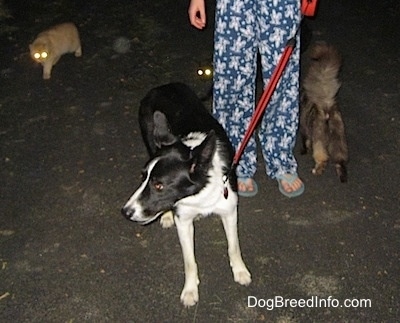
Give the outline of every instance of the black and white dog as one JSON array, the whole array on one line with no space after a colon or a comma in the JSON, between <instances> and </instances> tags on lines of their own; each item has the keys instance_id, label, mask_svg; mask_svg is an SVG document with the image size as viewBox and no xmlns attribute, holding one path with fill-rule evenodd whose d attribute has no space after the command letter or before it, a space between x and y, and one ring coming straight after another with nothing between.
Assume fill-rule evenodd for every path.
<instances>
[{"instance_id":1,"label":"black and white dog","mask_svg":"<svg viewBox=\"0 0 400 323\"><path fill-rule=\"evenodd\" d=\"M181 301L186 306L193 306L198 300L198 274L194 251L194 229L193 220L199 216L207 216L214 213L220 215L227 238L230 263L235 281L242 285L248 285L251 281L251 276L242 259L237 232L237 196L235 171L229 172L233 156L233 150L222 126L210 115L194 92L184 84L172 83L152 89L141 102L139 110L139 119L142 135L150 156L143 174L143 182L122 209L122 213L130 220L145 224L150 223L161 215L161 224L164 228L172 226L175 221L183 254L185 275L185 282L181 295Z\"/></svg>"}]
</instances>

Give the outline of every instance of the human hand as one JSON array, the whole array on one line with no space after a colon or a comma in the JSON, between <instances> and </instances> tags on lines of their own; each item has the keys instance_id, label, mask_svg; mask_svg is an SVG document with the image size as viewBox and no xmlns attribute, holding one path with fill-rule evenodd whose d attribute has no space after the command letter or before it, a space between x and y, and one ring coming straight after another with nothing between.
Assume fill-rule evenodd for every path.
<instances>
[{"instance_id":1,"label":"human hand","mask_svg":"<svg viewBox=\"0 0 400 323\"><path fill-rule=\"evenodd\" d=\"M191 0L190 3L188 11L190 23L195 27L198 29L202 29L205 27L206 23L205 2L205 0Z\"/></svg>"}]
</instances>

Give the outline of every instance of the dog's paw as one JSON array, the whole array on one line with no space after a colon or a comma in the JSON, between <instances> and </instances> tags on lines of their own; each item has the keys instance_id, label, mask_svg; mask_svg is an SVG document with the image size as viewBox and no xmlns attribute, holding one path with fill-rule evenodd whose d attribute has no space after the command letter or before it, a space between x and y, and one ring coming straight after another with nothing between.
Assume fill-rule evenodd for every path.
<instances>
[{"instance_id":1,"label":"dog's paw","mask_svg":"<svg viewBox=\"0 0 400 323\"><path fill-rule=\"evenodd\" d=\"M174 219L173 212L171 211L167 211L161 216L160 223L162 227L164 229L172 227L174 224Z\"/></svg>"},{"instance_id":2,"label":"dog's paw","mask_svg":"<svg viewBox=\"0 0 400 323\"><path fill-rule=\"evenodd\" d=\"M180 297L182 304L186 307L194 306L198 301L199 297L198 294L198 289L186 289L184 288L181 294L181 297Z\"/></svg>"},{"instance_id":3,"label":"dog's paw","mask_svg":"<svg viewBox=\"0 0 400 323\"><path fill-rule=\"evenodd\" d=\"M233 273L235 282L240 283L238 284L244 285L246 286L250 284L252 280L251 279L251 275L247 269L239 271Z\"/></svg>"}]
</instances>

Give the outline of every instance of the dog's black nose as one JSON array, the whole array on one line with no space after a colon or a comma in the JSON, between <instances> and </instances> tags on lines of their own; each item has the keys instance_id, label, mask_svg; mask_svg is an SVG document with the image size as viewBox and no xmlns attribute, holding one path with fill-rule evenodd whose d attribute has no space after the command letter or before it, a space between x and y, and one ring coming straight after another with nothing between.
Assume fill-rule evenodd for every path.
<instances>
[{"instance_id":1,"label":"dog's black nose","mask_svg":"<svg viewBox=\"0 0 400 323\"><path fill-rule=\"evenodd\" d=\"M132 215L133 213L134 215L134 210L130 208L126 207L123 207L121 210L122 215L127 219L130 219Z\"/></svg>"}]
</instances>

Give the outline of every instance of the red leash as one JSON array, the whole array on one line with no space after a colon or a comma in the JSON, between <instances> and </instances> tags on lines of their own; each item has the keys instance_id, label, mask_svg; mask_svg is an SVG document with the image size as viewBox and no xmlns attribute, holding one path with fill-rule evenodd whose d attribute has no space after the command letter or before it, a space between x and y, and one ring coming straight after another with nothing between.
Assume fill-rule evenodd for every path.
<instances>
[{"instance_id":1,"label":"red leash","mask_svg":"<svg viewBox=\"0 0 400 323\"><path fill-rule=\"evenodd\" d=\"M296 45L295 37L300 27L298 27L295 34L292 38L288 40L286 46L278 63L257 105L254 113L247 129L244 137L234 157L232 165L231 170L235 168L238 164L241 156L253 133L268 104L280 78ZM302 0L301 9L302 14L306 16L313 16L316 10L317 0Z\"/></svg>"},{"instance_id":2,"label":"red leash","mask_svg":"<svg viewBox=\"0 0 400 323\"><path fill-rule=\"evenodd\" d=\"M316 11L317 5L318 0L302 0L301 3L301 11L304 16L314 16Z\"/></svg>"},{"instance_id":3,"label":"red leash","mask_svg":"<svg viewBox=\"0 0 400 323\"><path fill-rule=\"evenodd\" d=\"M272 75L257 105L244 137L236 153L233 160L231 169L238 165L239 160L259 121L263 114L270 99L285 68L292 53L296 43L295 38L291 38L288 42L281 57L279 62Z\"/></svg>"}]
</instances>

